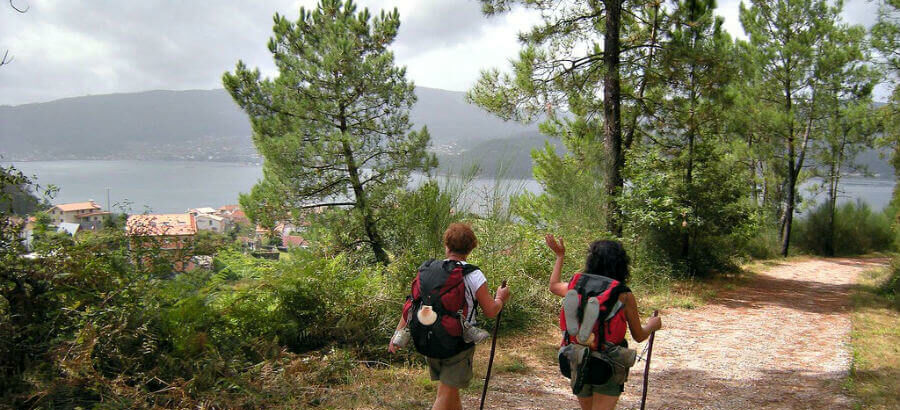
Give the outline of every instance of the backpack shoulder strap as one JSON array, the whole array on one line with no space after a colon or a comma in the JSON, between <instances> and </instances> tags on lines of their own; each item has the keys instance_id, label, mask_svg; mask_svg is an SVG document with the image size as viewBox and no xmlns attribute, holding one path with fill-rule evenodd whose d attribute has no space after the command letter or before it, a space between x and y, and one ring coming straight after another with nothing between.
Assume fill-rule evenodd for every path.
<instances>
[{"instance_id":1,"label":"backpack shoulder strap","mask_svg":"<svg viewBox=\"0 0 900 410\"><path fill-rule=\"evenodd\" d=\"M606 304L609 311L613 311L616 304L619 303L619 298L621 294L627 293L631 293L630 288L623 284L619 283L612 289L611 289L609 297Z\"/></svg>"},{"instance_id":2,"label":"backpack shoulder strap","mask_svg":"<svg viewBox=\"0 0 900 410\"><path fill-rule=\"evenodd\" d=\"M436 261L437 260L433 258L425 261L421 264L417 270L417 271L421 271L428 268L432 263Z\"/></svg>"},{"instance_id":3,"label":"backpack shoulder strap","mask_svg":"<svg viewBox=\"0 0 900 410\"><path fill-rule=\"evenodd\" d=\"M466 264L462 266L462 275L465 276L475 271L480 269L478 266L470 264Z\"/></svg>"}]
</instances>

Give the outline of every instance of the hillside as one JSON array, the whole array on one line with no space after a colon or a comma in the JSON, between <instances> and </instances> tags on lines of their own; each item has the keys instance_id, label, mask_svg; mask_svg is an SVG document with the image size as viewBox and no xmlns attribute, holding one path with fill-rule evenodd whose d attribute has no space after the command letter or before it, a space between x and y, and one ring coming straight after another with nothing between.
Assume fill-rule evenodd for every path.
<instances>
[{"instance_id":1,"label":"hillside","mask_svg":"<svg viewBox=\"0 0 900 410\"><path fill-rule=\"evenodd\" d=\"M77 97L48 102L13 106L0 106L0 144L4 160L107 159L187 159L254 160L255 153L250 136L250 122L224 89L211 90L157 91ZM463 146L490 139L537 131L535 125L528 126L500 120L464 102L464 93L420 87L415 91L419 98L410 115L416 126L428 125L436 152L456 152Z\"/></svg>"},{"instance_id":2,"label":"hillside","mask_svg":"<svg viewBox=\"0 0 900 410\"><path fill-rule=\"evenodd\" d=\"M40 103L0 107L0 156L5 161L78 159L203 160L257 162L259 158L251 141L250 122L224 89L209 90L157 91L76 97ZM526 125L503 121L464 101L464 93L423 87L417 87L418 100L411 112L411 119L417 127L427 125L432 137L432 149L440 158L442 171L459 170L474 162L480 164L483 176L494 176L502 166L504 176L526 178L531 176L531 150L542 147L547 139L539 133L535 124ZM894 169L874 149L860 154L858 162L867 165L868 171L882 178L891 178ZM561 150L559 141L552 141Z\"/></svg>"},{"instance_id":3,"label":"hillside","mask_svg":"<svg viewBox=\"0 0 900 410\"><path fill-rule=\"evenodd\" d=\"M481 171L480 175L489 177L500 176L511 178L532 178L532 163L531 152L535 149L543 149L544 145L548 141L556 148L557 152L564 152L564 147L558 139L549 139L538 132L534 131L503 138L489 139L465 146L460 150L452 152L442 152L438 154L441 171L453 173L465 169L473 164L479 164Z\"/></svg>"}]
</instances>

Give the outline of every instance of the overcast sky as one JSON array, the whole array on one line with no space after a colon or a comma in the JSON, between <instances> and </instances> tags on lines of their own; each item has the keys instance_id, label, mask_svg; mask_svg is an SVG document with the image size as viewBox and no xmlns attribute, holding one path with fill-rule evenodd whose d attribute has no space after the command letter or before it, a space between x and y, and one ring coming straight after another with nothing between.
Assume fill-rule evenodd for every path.
<instances>
[{"instance_id":1,"label":"overcast sky","mask_svg":"<svg viewBox=\"0 0 900 410\"><path fill-rule=\"evenodd\" d=\"M16 13L4 1L0 3L0 55L8 49L13 62L0 68L0 105L38 102L73 96L164 89L209 89L221 87L220 76L240 59L270 75L275 71L266 44L271 32L272 16L276 11L294 20L301 5L314 6L315 0L264 0L169 1L155 0L129 1L101 0L12 0L19 8L29 7L25 14ZM508 67L507 61L519 51L516 34L539 21L534 13L523 11L487 18L481 15L477 0L358 0L359 4L373 10L399 8L402 25L393 47L398 64L408 66L408 77L418 85L464 92L476 79L481 69L491 67ZM876 18L876 6L869 0L847 0L844 14L847 22L870 26ZM718 13L725 17L726 29L735 35L743 36L738 19L738 0L720 0Z\"/></svg>"}]
</instances>

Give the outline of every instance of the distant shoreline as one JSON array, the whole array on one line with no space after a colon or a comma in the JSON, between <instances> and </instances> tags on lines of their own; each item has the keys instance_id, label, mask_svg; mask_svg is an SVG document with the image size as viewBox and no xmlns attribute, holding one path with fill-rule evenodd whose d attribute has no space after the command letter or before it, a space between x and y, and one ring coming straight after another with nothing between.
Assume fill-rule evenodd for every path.
<instances>
[{"instance_id":1,"label":"distant shoreline","mask_svg":"<svg viewBox=\"0 0 900 410\"><path fill-rule=\"evenodd\" d=\"M88 162L132 161L141 162L186 162L209 163L232 164L258 167L263 165L262 161L257 162L237 160L213 159L187 159L181 158L159 159L109 158L97 159L10 159L0 157L0 164L26 163L55 162L75 161ZM860 180L896 181L898 178L892 175L886 176L880 174L873 176L865 176L857 174L845 174L840 178L852 178ZM457 177L460 175L447 173L439 166L435 175ZM478 179L494 178L497 176L486 174L486 170L482 170L482 174L475 178ZM534 180L533 176L524 177L522 176L503 177L502 179L521 179ZM821 177L812 177L807 180L821 179Z\"/></svg>"}]
</instances>

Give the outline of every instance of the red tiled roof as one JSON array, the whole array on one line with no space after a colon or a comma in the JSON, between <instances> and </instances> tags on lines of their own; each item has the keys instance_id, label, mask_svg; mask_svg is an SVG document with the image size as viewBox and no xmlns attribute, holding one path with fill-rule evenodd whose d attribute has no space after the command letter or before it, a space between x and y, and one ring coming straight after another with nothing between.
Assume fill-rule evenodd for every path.
<instances>
[{"instance_id":1,"label":"red tiled roof","mask_svg":"<svg viewBox=\"0 0 900 410\"><path fill-rule=\"evenodd\" d=\"M147 214L145 215L132 215L128 217L126 224L126 230L129 235L138 236L187 236L197 234L197 229L195 220L193 216L189 214Z\"/></svg>"},{"instance_id":2,"label":"red tiled roof","mask_svg":"<svg viewBox=\"0 0 900 410\"><path fill-rule=\"evenodd\" d=\"M227 214L221 215L225 218L230 220L236 224L249 224L250 222L243 210L237 210L230 214L231 215Z\"/></svg>"},{"instance_id":3,"label":"red tiled roof","mask_svg":"<svg viewBox=\"0 0 900 410\"><path fill-rule=\"evenodd\" d=\"M64 212L69 212L83 210L98 210L103 208L92 201L87 201L83 202L60 204L56 205L53 207L59 209Z\"/></svg>"},{"instance_id":4,"label":"red tiled roof","mask_svg":"<svg viewBox=\"0 0 900 410\"><path fill-rule=\"evenodd\" d=\"M283 246L290 247L304 246L308 246L308 242L303 238L299 236L291 235L283 235L282 240Z\"/></svg>"}]
</instances>

